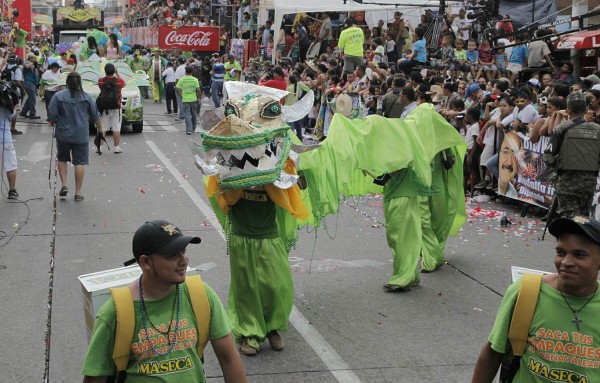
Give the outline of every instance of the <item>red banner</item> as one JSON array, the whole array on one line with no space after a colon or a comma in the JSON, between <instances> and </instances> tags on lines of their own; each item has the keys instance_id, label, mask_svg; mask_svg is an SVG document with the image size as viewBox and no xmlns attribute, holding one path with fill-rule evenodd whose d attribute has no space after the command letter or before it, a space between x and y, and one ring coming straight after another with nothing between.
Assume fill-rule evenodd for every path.
<instances>
[{"instance_id":1,"label":"red banner","mask_svg":"<svg viewBox=\"0 0 600 383\"><path fill-rule=\"evenodd\" d=\"M159 29L159 49L167 49L176 48L185 51L211 51L218 52L220 47L219 42L219 27L184 27L174 28L170 26L161 26Z\"/></svg>"},{"instance_id":2,"label":"red banner","mask_svg":"<svg viewBox=\"0 0 600 383\"><path fill-rule=\"evenodd\" d=\"M16 20L19 24L19 28L24 30L29 33L28 40L31 41L32 23L32 15L31 0L14 0L11 6L13 10L19 10L19 15Z\"/></svg>"}]
</instances>

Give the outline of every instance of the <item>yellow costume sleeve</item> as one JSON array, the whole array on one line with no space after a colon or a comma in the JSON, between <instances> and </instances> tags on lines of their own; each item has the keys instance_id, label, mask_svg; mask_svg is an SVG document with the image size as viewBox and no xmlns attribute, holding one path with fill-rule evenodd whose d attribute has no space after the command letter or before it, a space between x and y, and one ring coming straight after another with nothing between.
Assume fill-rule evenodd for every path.
<instances>
[{"instance_id":1,"label":"yellow costume sleeve","mask_svg":"<svg viewBox=\"0 0 600 383\"><path fill-rule=\"evenodd\" d=\"M309 213L303 201L302 200L299 187L296 185L290 188L284 190L279 188L272 184L265 185L265 189L273 202L277 205L286 210L294 217L302 220L307 218ZM285 172L289 174L297 174L294 161L288 158L284 167Z\"/></svg>"},{"instance_id":2,"label":"yellow costume sleeve","mask_svg":"<svg viewBox=\"0 0 600 383\"><path fill-rule=\"evenodd\" d=\"M300 219L306 219L308 216L308 211L301 197L300 190L297 185L285 190L279 188L271 184L263 186L273 202L280 207L288 211L294 217ZM226 215L229 211L229 206L234 205L241 197L243 189L235 189L222 192L219 187L217 176L209 176L206 182L206 193L208 198L214 197L216 200L221 211ZM284 169L289 174L297 174L294 162L290 159L287 159Z\"/></svg>"}]
</instances>

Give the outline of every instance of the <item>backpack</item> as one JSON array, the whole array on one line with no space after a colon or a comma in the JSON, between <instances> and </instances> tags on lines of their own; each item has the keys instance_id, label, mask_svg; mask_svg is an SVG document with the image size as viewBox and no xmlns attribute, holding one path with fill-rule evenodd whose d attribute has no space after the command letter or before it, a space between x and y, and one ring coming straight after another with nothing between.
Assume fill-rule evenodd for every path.
<instances>
[{"instance_id":1,"label":"backpack","mask_svg":"<svg viewBox=\"0 0 600 383\"><path fill-rule=\"evenodd\" d=\"M12 111L14 108L14 106L18 104L20 99L19 92L17 85L11 82L4 81L0 81L0 105Z\"/></svg>"},{"instance_id":2,"label":"backpack","mask_svg":"<svg viewBox=\"0 0 600 383\"><path fill-rule=\"evenodd\" d=\"M520 364L520 360L526 348L527 344L528 333L535 311L538 299L542 281L542 275L538 274L523 274L521 286L517 297L508 331L508 338L510 342L511 352L507 352L503 358L500 373L500 383L511 383L519 368Z\"/></svg>"},{"instance_id":3,"label":"backpack","mask_svg":"<svg viewBox=\"0 0 600 383\"><path fill-rule=\"evenodd\" d=\"M7 65L0 75L0 80L9 82L13 80L14 74L18 68L18 67L19 66L15 65L9 69Z\"/></svg>"},{"instance_id":4,"label":"backpack","mask_svg":"<svg viewBox=\"0 0 600 383\"><path fill-rule=\"evenodd\" d=\"M133 299L129 286L124 286L110 289L115 304L116 318L116 326L113 352L112 356L116 367L117 374L115 382L124 382L126 377L126 371L130 358L131 342L134 337L135 321L135 315ZM188 298L191 303L196 323L198 337L197 344L197 350L203 361L203 352L209 340L210 321L211 315L210 305L204 285L200 276L192 276L186 277L185 282L188 293Z\"/></svg>"},{"instance_id":5,"label":"backpack","mask_svg":"<svg viewBox=\"0 0 600 383\"><path fill-rule=\"evenodd\" d=\"M120 109L120 102L118 89L117 78L109 79L105 77L100 93L97 100L98 107L102 110Z\"/></svg>"}]
</instances>

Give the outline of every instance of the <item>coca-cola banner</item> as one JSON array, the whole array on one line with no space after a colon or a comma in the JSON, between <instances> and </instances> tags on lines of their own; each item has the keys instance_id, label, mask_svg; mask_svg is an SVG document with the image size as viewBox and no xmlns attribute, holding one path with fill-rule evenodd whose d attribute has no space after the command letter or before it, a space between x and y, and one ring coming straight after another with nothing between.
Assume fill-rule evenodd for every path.
<instances>
[{"instance_id":1,"label":"coca-cola banner","mask_svg":"<svg viewBox=\"0 0 600 383\"><path fill-rule=\"evenodd\" d=\"M158 43L159 27L137 27L133 28L123 28L122 33L123 37L131 36L128 45L132 46L135 45L139 45L148 48L154 48L158 47Z\"/></svg>"},{"instance_id":2,"label":"coca-cola banner","mask_svg":"<svg viewBox=\"0 0 600 383\"><path fill-rule=\"evenodd\" d=\"M219 27L180 27L175 29L170 26L161 26L159 29L159 49L167 49L176 48L185 51L211 51L218 52L220 47L219 44Z\"/></svg>"}]
</instances>

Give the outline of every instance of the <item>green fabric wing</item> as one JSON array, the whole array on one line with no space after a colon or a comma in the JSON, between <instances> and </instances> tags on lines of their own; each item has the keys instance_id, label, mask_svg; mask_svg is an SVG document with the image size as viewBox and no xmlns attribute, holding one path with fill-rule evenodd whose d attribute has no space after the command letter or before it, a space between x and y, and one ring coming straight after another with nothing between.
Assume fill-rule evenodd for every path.
<instances>
[{"instance_id":1,"label":"green fabric wing","mask_svg":"<svg viewBox=\"0 0 600 383\"><path fill-rule=\"evenodd\" d=\"M360 196L371 193L382 193L383 188L372 183L373 177L405 168L412 168L420 186L431 186L432 180L431 162L436 154L445 149L451 149L455 154L457 162L449 172L448 194L452 197L457 212L452 231L455 234L462 224L464 215L464 193L462 189L462 161L466 148L465 140L442 116L437 113L431 104L422 104L404 120L386 118L375 115L360 119L350 120L336 113L331 123L328 137L318 149L300 154L300 172L306 178L308 186L304 200L310 203L312 215L306 223L313 226L318 226L322 218L329 214L335 214L339 209L340 196Z\"/></svg>"}]
</instances>

